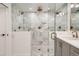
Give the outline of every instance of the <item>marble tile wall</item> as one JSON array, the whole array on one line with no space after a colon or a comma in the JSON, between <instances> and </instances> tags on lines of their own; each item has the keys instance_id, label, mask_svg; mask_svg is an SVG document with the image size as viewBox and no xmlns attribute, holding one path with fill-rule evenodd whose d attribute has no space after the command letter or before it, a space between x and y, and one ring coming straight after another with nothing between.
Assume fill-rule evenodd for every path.
<instances>
[{"instance_id":1,"label":"marble tile wall","mask_svg":"<svg viewBox=\"0 0 79 59\"><path fill-rule=\"evenodd\" d=\"M53 43L51 40L49 40L49 32L47 31L36 31L32 32L32 52L31 50L32 56L53 56L54 54L54 49L53 46L52 48L53 44L52 45L51 44L49 41L51 41ZM48 46L50 45L51 45L52 46ZM50 44L49 44L49 43L50 43Z\"/></svg>"}]
</instances>

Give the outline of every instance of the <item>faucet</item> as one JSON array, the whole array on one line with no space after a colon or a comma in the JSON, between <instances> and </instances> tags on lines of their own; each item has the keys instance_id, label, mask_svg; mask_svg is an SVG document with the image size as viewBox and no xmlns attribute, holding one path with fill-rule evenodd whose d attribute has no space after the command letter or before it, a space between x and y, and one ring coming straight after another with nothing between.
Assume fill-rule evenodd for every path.
<instances>
[{"instance_id":1,"label":"faucet","mask_svg":"<svg viewBox=\"0 0 79 59\"><path fill-rule=\"evenodd\" d=\"M78 33L76 31L76 38L78 38Z\"/></svg>"},{"instance_id":2,"label":"faucet","mask_svg":"<svg viewBox=\"0 0 79 59\"><path fill-rule=\"evenodd\" d=\"M73 31L72 33L73 37L78 38L78 34L77 31Z\"/></svg>"}]
</instances>

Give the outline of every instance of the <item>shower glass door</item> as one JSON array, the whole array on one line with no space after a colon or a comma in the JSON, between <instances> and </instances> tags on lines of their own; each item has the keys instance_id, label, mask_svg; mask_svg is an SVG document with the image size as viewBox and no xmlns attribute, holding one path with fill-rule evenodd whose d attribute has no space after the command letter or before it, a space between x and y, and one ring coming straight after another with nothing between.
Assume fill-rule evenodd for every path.
<instances>
[{"instance_id":1,"label":"shower glass door","mask_svg":"<svg viewBox=\"0 0 79 59\"><path fill-rule=\"evenodd\" d=\"M39 14L37 13L30 13L31 15L30 19L31 17L31 29L33 29L32 32L32 39L31 44L32 42L31 47L32 47L31 51L31 55L34 56L53 56L54 54L54 41L51 37L51 35L54 31L54 13L48 12L44 12Z\"/></svg>"},{"instance_id":2,"label":"shower glass door","mask_svg":"<svg viewBox=\"0 0 79 59\"><path fill-rule=\"evenodd\" d=\"M33 29L32 32L32 42L31 40L32 44L31 43L32 47L31 45L32 49L31 54L35 56L41 56L48 55L48 49L49 45L48 47L49 41L49 37L47 36L49 36L48 32L49 34L48 27L48 13L43 13L37 14L39 13L34 13L31 18L32 18L31 21L31 28Z\"/></svg>"}]
</instances>

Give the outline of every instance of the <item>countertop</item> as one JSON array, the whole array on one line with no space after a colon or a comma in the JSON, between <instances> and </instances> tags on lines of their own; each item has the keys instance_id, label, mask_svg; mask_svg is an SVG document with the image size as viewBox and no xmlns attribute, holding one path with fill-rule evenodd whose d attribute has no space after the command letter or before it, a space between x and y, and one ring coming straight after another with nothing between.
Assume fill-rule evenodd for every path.
<instances>
[{"instance_id":1,"label":"countertop","mask_svg":"<svg viewBox=\"0 0 79 59\"><path fill-rule=\"evenodd\" d=\"M63 34L61 33L57 33L57 38L62 39L60 40L64 41L69 44L79 49L79 38L73 38L71 34L72 33L63 33Z\"/></svg>"}]
</instances>

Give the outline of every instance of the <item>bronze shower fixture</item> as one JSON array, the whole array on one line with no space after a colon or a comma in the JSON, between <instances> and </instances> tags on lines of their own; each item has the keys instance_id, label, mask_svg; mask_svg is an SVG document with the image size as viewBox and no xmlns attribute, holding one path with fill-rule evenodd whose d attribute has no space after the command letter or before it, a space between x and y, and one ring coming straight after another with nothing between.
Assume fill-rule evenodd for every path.
<instances>
[{"instance_id":1,"label":"bronze shower fixture","mask_svg":"<svg viewBox=\"0 0 79 59\"><path fill-rule=\"evenodd\" d=\"M39 6L37 10L39 12L41 12L43 10L41 6Z\"/></svg>"}]
</instances>

